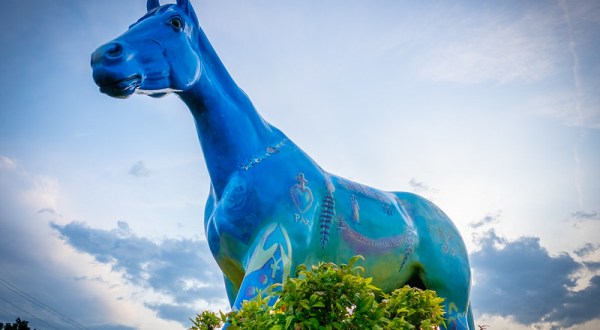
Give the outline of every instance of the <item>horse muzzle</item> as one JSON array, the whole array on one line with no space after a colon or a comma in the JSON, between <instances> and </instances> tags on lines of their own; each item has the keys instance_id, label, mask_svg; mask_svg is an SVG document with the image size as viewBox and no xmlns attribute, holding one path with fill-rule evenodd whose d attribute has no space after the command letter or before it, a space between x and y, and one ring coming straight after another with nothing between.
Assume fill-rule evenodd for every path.
<instances>
[{"instance_id":1,"label":"horse muzzle","mask_svg":"<svg viewBox=\"0 0 600 330\"><path fill-rule=\"evenodd\" d=\"M125 46L118 41L114 41L99 47L91 56L91 64L93 72L93 78L95 82L99 87L101 92L113 97L121 98L125 98L131 95L141 86L142 80L142 76L135 67L131 60L133 57L127 54Z\"/></svg>"},{"instance_id":2,"label":"horse muzzle","mask_svg":"<svg viewBox=\"0 0 600 330\"><path fill-rule=\"evenodd\" d=\"M96 72L94 72L94 79L99 88L101 92L110 96L118 98L125 98L131 95L140 87L142 79L140 74L136 74L123 78L116 78L108 76L96 75Z\"/></svg>"}]
</instances>

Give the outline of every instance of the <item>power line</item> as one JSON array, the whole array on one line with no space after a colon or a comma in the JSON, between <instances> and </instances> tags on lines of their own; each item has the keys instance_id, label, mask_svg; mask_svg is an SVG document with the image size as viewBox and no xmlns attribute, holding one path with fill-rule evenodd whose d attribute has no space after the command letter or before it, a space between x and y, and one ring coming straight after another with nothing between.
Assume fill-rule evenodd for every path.
<instances>
[{"instance_id":1,"label":"power line","mask_svg":"<svg viewBox=\"0 0 600 330\"><path fill-rule=\"evenodd\" d=\"M87 329L80 324L61 313L53 309L47 305L23 291L18 288L12 284L5 280L0 278L0 285L4 286L18 295L32 303L58 317L74 326L80 329L85 330Z\"/></svg>"},{"instance_id":2,"label":"power line","mask_svg":"<svg viewBox=\"0 0 600 330\"><path fill-rule=\"evenodd\" d=\"M34 315L20 307L12 303L4 298L0 297L0 300L2 300L21 311L29 315L35 319L45 324L51 328L58 330L61 330L53 326L45 321L40 319Z\"/></svg>"},{"instance_id":3,"label":"power line","mask_svg":"<svg viewBox=\"0 0 600 330\"><path fill-rule=\"evenodd\" d=\"M5 313L10 315L12 317L16 319L16 318L20 318L18 316L8 311L9 310L2 309L1 311Z\"/></svg>"},{"instance_id":4,"label":"power line","mask_svg":"<svg viewBox=\"0 0 600 330\"><path fill-rule=\"evenodd\" d=\"M77 328L83 330L88 330L84 326L63 314L59 312L23 291L18 288L4 279L0 278L0 285L4 286L18 295L32 303L56 316Z\"/></svg>"}]
</instances>

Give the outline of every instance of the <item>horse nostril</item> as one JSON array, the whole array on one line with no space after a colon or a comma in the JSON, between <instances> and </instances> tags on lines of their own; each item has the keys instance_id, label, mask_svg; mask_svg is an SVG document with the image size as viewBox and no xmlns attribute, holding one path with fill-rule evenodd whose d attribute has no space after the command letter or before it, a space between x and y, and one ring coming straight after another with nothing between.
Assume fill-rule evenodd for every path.
<instances>
[{"instance_id":1,"label":"horse nostril","mask_svg":"<svg viewBox=\"0 0 600 330\"><path fill-rule=\"evenodd\" d=\"M91 60L91 65L93 66L97 64L104 63L115 63L123 61L123 60L127 53L126 45L118 41L114 41L101 46L92 53Z\"/></svg>"},{"instance_id":2,"label":"horse nostril","mask_svg":"<svg viewBox=\"0 0 600 330\"><path fill-rule=\"evenodd\" d=\"M123 46L119 43L114 42L116 43L111 43L106 46L105 53L105 57L115 59L121 57L123 53Z\"/></svg>"}]
</instances>

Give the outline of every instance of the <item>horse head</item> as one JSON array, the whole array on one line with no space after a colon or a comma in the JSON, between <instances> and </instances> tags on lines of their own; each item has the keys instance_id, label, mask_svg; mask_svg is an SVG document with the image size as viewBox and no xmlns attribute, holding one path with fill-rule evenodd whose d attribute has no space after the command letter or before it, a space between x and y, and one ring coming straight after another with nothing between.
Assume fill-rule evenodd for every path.
<instances>
[{"instance_id":1,"label":"horse head","mask_svg":"<svg viewBox=\"0 0 600 330\"><path fill-rule=\"evenodd\" d=\"M135 92L158 97L168 93L188 90L198 81L202 70L202 65L197 41L199 30L198 21L189 0L177 0L176 4L159 5L159 0L147 0L147 13L135 23L124 33L112 41L101 46L91 55L91 63L94 81L99 87L101 92L113 97L126 98Z\"/></svg>"}]
</instances>

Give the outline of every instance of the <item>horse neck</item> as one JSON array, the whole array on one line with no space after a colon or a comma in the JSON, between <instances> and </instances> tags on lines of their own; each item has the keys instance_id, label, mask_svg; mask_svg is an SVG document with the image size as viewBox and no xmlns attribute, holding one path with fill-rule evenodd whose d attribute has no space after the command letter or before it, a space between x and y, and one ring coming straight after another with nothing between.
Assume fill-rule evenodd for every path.
<instances>
[{"instance_id":1,"label":"horse neck","mask_svg":"<svg viewBox=\"0 0 600 330\"><path fill-rule=\"evenodd\" d=\"M186 103L194 118L201 146L216 197L220 197L232 174L239 170L241 165L253 156L262 151L268 146L278 142L285 137L279 131L262 119L247 96L235 83L202 33L201 33L199 45L202 61L202 70L200 80L189 90L179 93L180 98Z\"/></svg>"}]
</instances>

